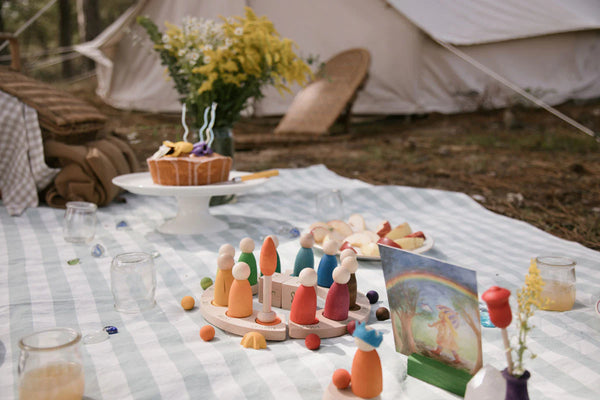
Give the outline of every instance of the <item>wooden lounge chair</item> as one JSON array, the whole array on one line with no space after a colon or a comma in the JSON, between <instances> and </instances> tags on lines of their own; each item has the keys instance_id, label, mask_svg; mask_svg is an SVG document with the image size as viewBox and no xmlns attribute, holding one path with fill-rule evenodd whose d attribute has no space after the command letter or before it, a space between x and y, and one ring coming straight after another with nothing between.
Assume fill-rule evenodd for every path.
<instances>
[{"instance_id":1,"label":"wooden lounge chair","mask_svg":"<svg viewBox=\"0 0 600 400\"><path fill-rule=\"evenodd\" d=\"M336 55L326 62L316 78L297 94L288 110L275 129L275 134L302 134L325 135L334 123L343 113L345 132L349 131L351 109L358 93L366 81L370 62L370 54L367 49L357 48L344 51Z\"/></svg>"},{"instance_id":2,"label":"wooden lounge chair","mask_svg":"<svg viewBox=\"0 0 600 400\"><path fill-rule=\"evenodd\" d=\"M107 117L92 105L68 93L43 82L30 78L20 71L21 65L20 61L18 41L12 34L0 33L0 40L9 40L11 53L11 67L0 67L0 90L17 98L37 111L39 123L44 139L54 139L67 143L81 143L96 139L100 132L104 128Z\"/></svg>"}]
</instances>

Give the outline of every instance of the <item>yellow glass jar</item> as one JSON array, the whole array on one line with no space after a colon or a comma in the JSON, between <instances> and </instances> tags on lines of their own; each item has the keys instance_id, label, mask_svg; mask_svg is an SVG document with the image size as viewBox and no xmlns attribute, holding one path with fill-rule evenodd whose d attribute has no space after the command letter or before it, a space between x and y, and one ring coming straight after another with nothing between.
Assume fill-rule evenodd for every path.
<instances>
[{"instance_id":1,"label":"yellow glass jar","mask_svg":"<svg viewBox=\"0 0 600 400\"><path fill-rule=\"evenodd\" d=\"M548 299L547 305L542 309L552 311L566 311L571 310L574 304L576 295L576 281L575 270L576 262L569 258L561 256L540 256L535 259L542 278L545 284L541 295L542 299Z\"/></svg>"}]
</instances>

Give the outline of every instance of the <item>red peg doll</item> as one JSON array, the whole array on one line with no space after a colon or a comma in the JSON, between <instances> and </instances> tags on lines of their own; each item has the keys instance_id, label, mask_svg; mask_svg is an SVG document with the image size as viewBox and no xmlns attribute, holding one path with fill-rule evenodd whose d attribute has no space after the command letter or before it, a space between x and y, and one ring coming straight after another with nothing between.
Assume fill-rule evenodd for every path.
<instances>
[{"instance_id":1,"label":"red peg doll","mask_svg":"<svg viewBox=\"0 0 600 400\"><path fill-rule=\"evenodd\" d=\"M318 319L315 318L317 306L317 297L315 287L317 283L317 272L311 268L305 268L300 272L299 277L300 285L296 291L291 305L290 320L295 323L302 325L312 325L318 323Z\"/></svg>"},{"instance_id":2,"label":"red peg doll","mask_svg":"<svg viewBox=\"0 0 600 400\"><path fill-rule=\"evenodd\" d=\"M347 284L350 278L350 272L346 269L342 267L336 267L333 271L332 276L334 281L329 290L327 295L323 312L323 316L329 319L337 321L342 321L348 318L348 314L350 303L350 296Z\"/></svg>"}]
</instances>

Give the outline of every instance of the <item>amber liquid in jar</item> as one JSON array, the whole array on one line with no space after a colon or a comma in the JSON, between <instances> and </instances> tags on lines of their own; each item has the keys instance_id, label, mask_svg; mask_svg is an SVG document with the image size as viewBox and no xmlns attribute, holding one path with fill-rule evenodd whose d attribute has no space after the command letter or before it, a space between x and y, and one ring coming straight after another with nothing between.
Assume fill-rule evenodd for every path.
<instances>
[{"instance_id":1,"label":"amber liquid in jar","mask_svg":"<svg viewBox=\"0 0 600 400\"><path fill-rule=\"evenodd\" d=\"M551 311L566 311L571 310L574 304L576 295L575 261L566 257L558 256L543 256L536 259L537 265L540 271L540 275L544 283L543 289L540 297L547 303L541 309Z\"/></svg>"},{"instance_id":2,"label":"amber liquid in jar","mask_svg":"<svg viewBox=\"0 0 600 400\"><path fill-rule=\"evenodd\" d=\"M43 366L26 372L21 381L19 392L19 400L26 400L33 399L40 400L80 400L83 396L85 383L84 374L81 365L69 362L60 362Z\"/></svg>"}]
</instances>

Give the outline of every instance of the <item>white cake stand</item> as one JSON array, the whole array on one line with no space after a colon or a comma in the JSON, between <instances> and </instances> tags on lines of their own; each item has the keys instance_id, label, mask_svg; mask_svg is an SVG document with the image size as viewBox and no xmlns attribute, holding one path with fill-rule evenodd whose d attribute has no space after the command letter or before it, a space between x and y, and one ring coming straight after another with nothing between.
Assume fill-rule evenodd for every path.
<instances>
[{"instance_id":1,"label":"white cake stand","mask_svg":"<svg viewBox=\"0 0 600 400\"><path fill-rule=\"evenodd\" d=\"M225 182L217 184L198 186L166 186L153 183L151 176L149 172L122 175L114 178L112 183L132 193L144 195L165 196L173 196L177 198L177 213L175 218L168 220L159 227L157 231L168 234L200 234L221 231L228 228L227 223L212 216L209 212L209 200L213 196L240 194L249 191L266 182L267 178L254 179L243 182ZM240 171L231 171L229 178L245 175L249 173Z\"/></svg>"}]
</instances>

